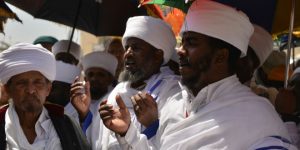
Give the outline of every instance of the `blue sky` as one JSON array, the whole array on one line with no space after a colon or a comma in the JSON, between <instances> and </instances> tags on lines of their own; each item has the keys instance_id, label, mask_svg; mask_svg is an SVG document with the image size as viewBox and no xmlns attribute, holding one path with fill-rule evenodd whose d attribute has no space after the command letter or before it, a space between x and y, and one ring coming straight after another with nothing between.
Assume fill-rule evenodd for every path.
<instances>
[{"instance_id":1,"label":"blue sky","mask_svg":"<svg viewBox=\"0 0 300 150\"><path fill-rule=\"evenodd\" d=\"M33 18L33 16L13 6L8 4L12 11L16 13L21 20L23 21L23 24L20 23L14 20L8 19L7 23L4 25L4 29L5 35L0 33L0 40L10 44L15 44L21 42L27 42L32 43L38 36L43 35L50 35L56 37L58 40L67 39L69 38L69 34L71 30L71 28L64 25L55 23L53 22L40 19ZM79 42L79 35L80 35L78 31L76 31L73 38L73 41L78 42Z\"/></svg>"}]
</instances>

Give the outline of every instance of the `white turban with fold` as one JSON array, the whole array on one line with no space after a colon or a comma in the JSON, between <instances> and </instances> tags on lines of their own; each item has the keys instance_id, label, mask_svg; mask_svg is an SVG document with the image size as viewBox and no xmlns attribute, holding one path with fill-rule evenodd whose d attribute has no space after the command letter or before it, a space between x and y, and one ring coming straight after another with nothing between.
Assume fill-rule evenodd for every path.
<instances>
[{"instance_id":1,"label":"white turban with fold","mask_svg":"<svg viewBox=\"0 0 300 150\"><path fill-rule=\"evenodd\" d=\"M80 76L81 72L80 68L78 67L77 66L62 62L63 61L56 61L56 72L55 81L59 81L71 84L72 83L73 83L76 77L76 76Z\"/></svg>"},{"instance_id":2,"label":"white turban with fold","mask_svg":"<svg viewBox=\"0 0 300 150\"><path fill-rule=\"evenodd\" d=\"M273 49L273 43L272 36L265 30L261 27L257 25L253 24L254 28L254 32L251 38L250 39L249 46L252 48L259 59L260 61L260 66L262 66L262 65L271 53Z\"/></svg>"},{"instance_id":3,"label":"white turban with fold","mask_svg":"<svg viewBox=\"0 0 300 150\"><path fill-rule=\"evenodd\" d=\"M172 55L175 49L176 43L175 35L174 34L171 28L167 23L160 19L155 18L148 16L135 16L137 17L133 17L129 18L126 25L126 29L122 39L122 43L124 47L128 38L133 37L141 39L158 49L162 50L163 52L164 64L168 62Z\"/></svg>"},{"instance_id":4,"label":"white turban with fold","mask_svg":"<svg viewBox=\"0 0 300 150\"><path fill-rule=\"evenodd\" d=\"M83 67L84 72L85 71L90 68L94 67L101 68L107 71L113 75L114 76L115 76L116 68L117 70L118 61L116 57L109 53L100 51L95 51L86 55L81 59L81 63Z\"/></svg>"},{"instance_id":5,"label":"white turban with fold","mask_svg":"<svg viewBox=\"0 0 300 150\"><path fill-rule=\"evenodd\" d=\"M249 40L253 32L253 27L248 18L244 13L233 8L214 1L208 0L195 0L190 7L186 16L185 21L181 30L181 34L187 31L192 31L206 35L212 37L219 39L228 43L235 47L241 51L241 57L246 56Z\"/></svg>"},{"instance_id":6,"label":"white turban with fold","mask_svg":"<svg viewBox=\"0 0 300 150\"><path fill-rule=\"evenodd\" d=\"M34 45L27 43L21 43L10 47L9 49L5 50L1 53L0 54L0 79L3 84L6 84L9 79L15 75L30 71L37 71L44 75L48 80L53 81L55 77L56 72L55 59L53 54L46 49L42 47Z\"/></svg>"},{"instance_id":7,"label":"white turban with fold","mask_svg":"<svg viewBox=\"0 0 300 150\"><path fill-rule=\"evenodd\" d=\"M62 52L67 53L68 51L69 42L70 42L69 40L61 40L57 42L52 46L52 53L56 56L57 54ZM70 48L69 53L73 56L78 60L80 59L81 55L81 49L80 45L79 45L76 43L72 41L71 41L71 45Z\"/></svg>"}]
</instances>

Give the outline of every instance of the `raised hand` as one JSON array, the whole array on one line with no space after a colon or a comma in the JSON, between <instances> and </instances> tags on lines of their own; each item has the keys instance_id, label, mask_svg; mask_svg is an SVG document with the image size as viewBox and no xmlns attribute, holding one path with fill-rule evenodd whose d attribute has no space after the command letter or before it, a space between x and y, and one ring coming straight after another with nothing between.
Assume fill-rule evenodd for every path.
<instances>
[{"instance_id":1,"label":"raised hand","mask_svg":"<svg viewBox=\"0 0 300 150\"><path fill-rule=\"evenodd\" d=\"M152 96L145 92L137 92L139 93L131 97L131 100L133 105L134 111L137 117L137 119L140 123L146 127L147 127L157 120L158 118L158 111L157 104L153 98L152 97Z\"/></svg>"},{"instance_id":2,"label":"raised hand","mask_svg":"<svg viewBox=\"0 0 300 150\"><path fill-rule=\"evenodd\" d=\"M78 112L80 121L83 121L87 115L89 111L89 107L91 102L90 89L90 85L87 81L85 85L84 82L80 82L78 77L77 76L74 82L71 86L70 95L71 95L70 98L72 104L77 111Z\"/></svg>"},{"instance_id":3,"label":"raised hand","mask_svg":"<svg viewBox=\"0 0 300 150\"><path fill-rule=\"evenodd\" d=\"M130 114L120 95L117 95L116 97L116 101L118 105L119 108L114 108L111 104L107 104L107 100L102 101L100 105L99 112L105 126L109 129L122 136L123 136L126 134L129 127L131 118L130 119Z\"/></svg>"}]
</instances>

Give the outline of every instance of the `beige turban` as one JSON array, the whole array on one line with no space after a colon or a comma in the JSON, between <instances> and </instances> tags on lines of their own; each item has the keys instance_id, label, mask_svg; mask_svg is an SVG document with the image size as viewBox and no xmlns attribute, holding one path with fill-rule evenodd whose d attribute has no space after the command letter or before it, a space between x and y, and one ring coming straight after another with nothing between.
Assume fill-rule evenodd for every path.
<instances>
[{"instance_id":1,"label":"beige turban","mask_svg":"<svg viewBox=\"0 0 300 150\"><path fill-rule=\"evenodd\" d=\"M84 72L85 71L90 68L95 67L101 68L107 71L113 75L114 76L115 76L116 68L117 70L118 61L116 57L109 53L105 52L98 51L94 51L86 55L81 59L81 63L83 67Z\"/></svg>"},{"instance_id":2,"label":"beige turban","mask_svg":"<svg viewBox=\"0 0 300 150\"><path fill-rule=\"evenodd\" d=\"M168 62L172 55L175 49L176 43L175 35L174 34L170 26L166 23L163 20L147 16L138 16L136 17L132 17L128 19L125 32L123 36L122 42L124 47L128 38L133 37L141 39L147 42L156 48L162 50L164 54L163 56L164 60L164 64Z\"/></svg>"},{"instance_id":3,"label":"beige turban","mask_svg":"<svg viewBox=\"0 0 300 150\"><path fill-rule=\"evenodd\" d=\"M265 30L261 27L254 24L254 32L251 38L250 39L249 46L253 49L260 61L260 66L262 66L262 65L271 53L273 49L273 43L272 36Z\"/></svg>"},{"instance_id":4,"label":"beige turban","mask_svg":"<svg viewBox=\"0 0 300 150\"><path fill-rule=\"evenodd\" d=\"M237 48L241 51L241 57L246 56L249 40L253 32L253 27L248 18L244 13L233 8L210 0L195 0L189 9L182 27L181 33L188 31L192 31L196 32L212 37L222 40L232 45Z\"/></svg>"},{"instance_id":5,"label":"beige turban","mask_svg":"<svg viewBox=\"0 0 300 150\"><path fill-rule=\"evenodd\" d=\"M57 42L53 45L52 49L52 53L56 56L59 53L63 52L67 53L69 44L70 41L68 40L62 40ZM80 59L81 55L81 49L80 45L79 45L76 43L72 41L71 43L70 50L69 49L70 54L76 58L78 60Z\"/></svg>"},{"instance_id":6,"label":"beige turban","mask_svg":"<svg viewBox=\"0 0 300 150\"><path fill-rule=\"evenodd\" d=\"M76 77L76 76L80 76L81 71L79 67L77 67L77 66L62 62L63 61L56 61L56 73L55 80L58 81L64 82L67 83L71 83L69 84L73 83Z\"/></svg>"},{"instance_id":7,"label":"beige turban","mask_svg":"<svg viewBox=\"0 0 300 150\"><path fill-rule=\"evenodd\" d=\"M7 82L11 77L16 75L22 73L30 71L38 71L45 76L48 80L53 81L55 77L56 72L55 61L54 55L46 49L42 47L34 45L27 43L21 43L10 47L10 48L0 53L0 79L3 84L6 84Z\"/></svg>"}]
</instances>

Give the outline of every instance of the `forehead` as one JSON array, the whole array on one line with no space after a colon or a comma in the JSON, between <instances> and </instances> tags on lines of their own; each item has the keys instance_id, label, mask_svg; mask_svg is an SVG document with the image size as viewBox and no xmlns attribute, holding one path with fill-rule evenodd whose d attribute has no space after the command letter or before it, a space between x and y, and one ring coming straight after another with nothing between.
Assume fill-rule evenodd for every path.
<instances>
[{"instance_id":1,"label":"forehead","mask_svg":"<svg viewBox=\"0 0 300 150\"><path fill-rule=\"evenodd\" d=\"M37 71L30 71L22 73L21 73L14 76L9 79L12 81L21 80L26 79L30 79L28 80L33 79L46 79L46 77L41 73Z\"/></svg>"},{"instance_id":2,"label":"forehead","mask_svg":"<svg viewBox=\"0 0 300 150\"><path fill-rule=\"evenodd\" d=\"M90 67L92 68L88 68L85 72L85 74L93 73L97 73L110 74L108 71L103 68L99 67Z\"/></svg>"},{"instance_id":3,"label":"forehead","mask_svg":"<svg viewBox=\"0 0 300 150\"><path fill-rule=\"evenodd\" d=\"M209 36L196 32L190 31L185 31L187 32L183 32L182 37L183 38L191 37L196 38L207 40L209 39Z\"/></svg>"},{"instance_id":4,"label":"forehead","mask_svg":"<svg viewBox=\"0 0 300 150\"><path fill-rule=\"evenodd\" d=\"M139 38L133 37L129 37L126 41L125 45L126 43L126 45L135 44L143 45L148 46L153 46L151 45L147 42Z\"/></svg>"}]
</instances>

